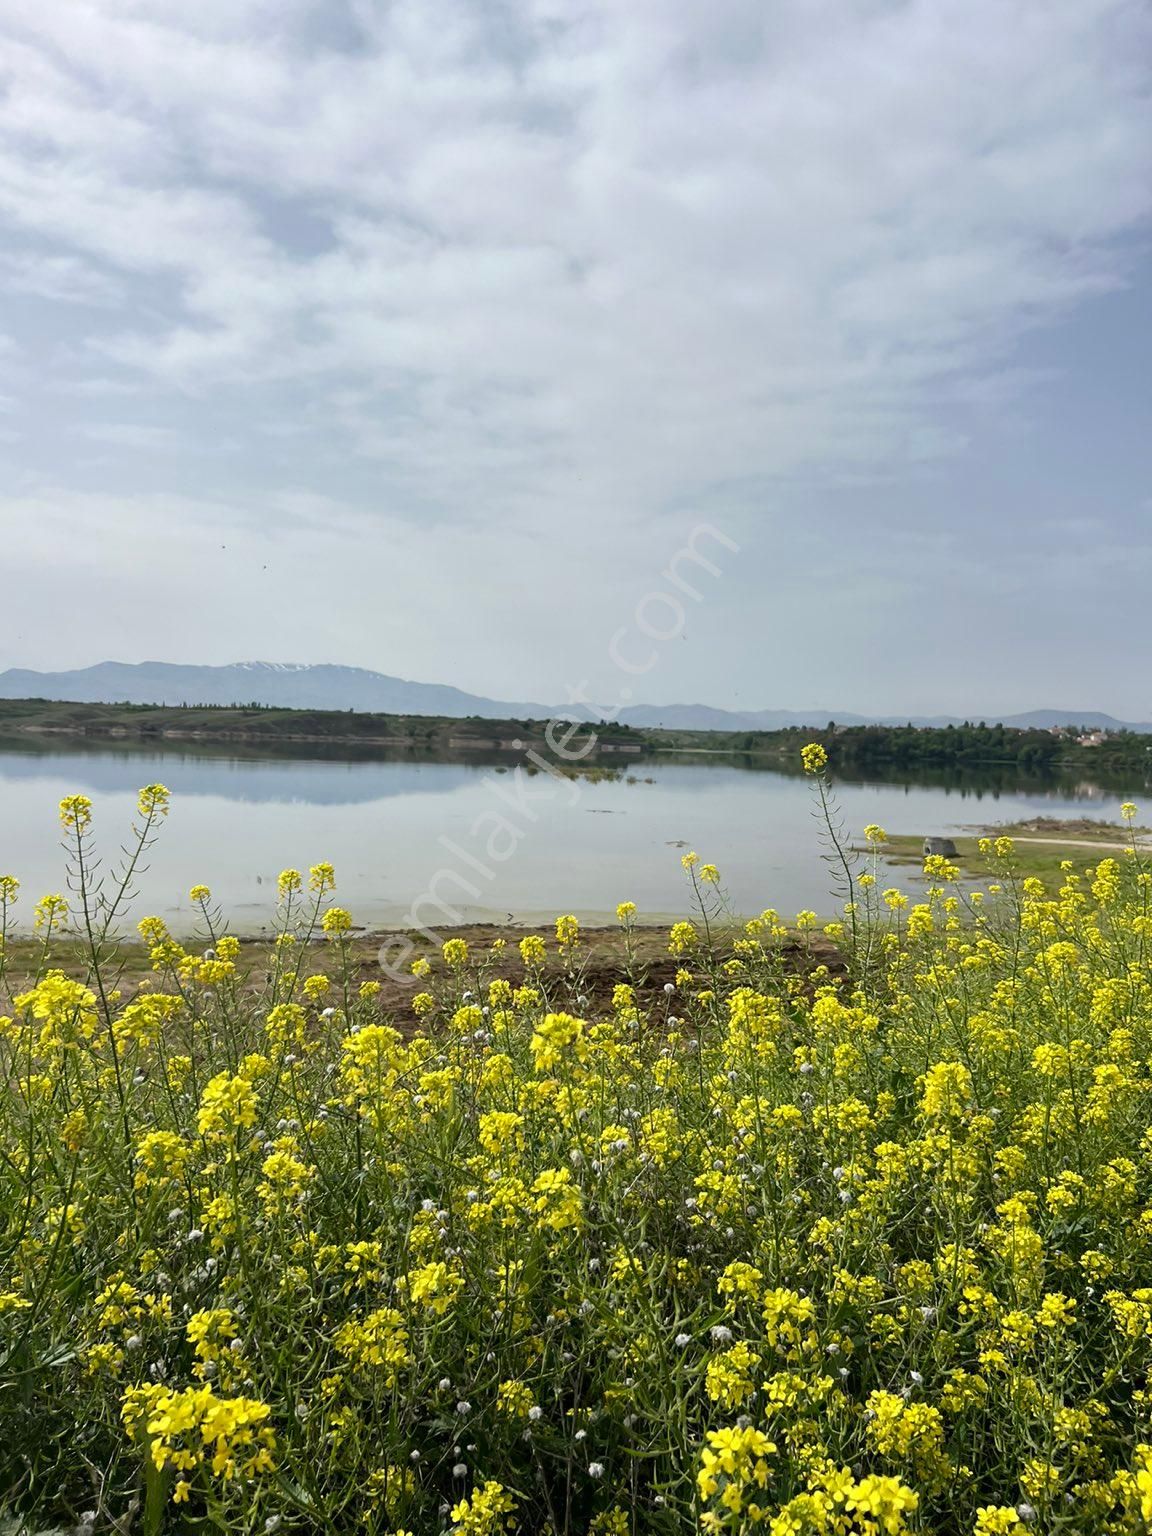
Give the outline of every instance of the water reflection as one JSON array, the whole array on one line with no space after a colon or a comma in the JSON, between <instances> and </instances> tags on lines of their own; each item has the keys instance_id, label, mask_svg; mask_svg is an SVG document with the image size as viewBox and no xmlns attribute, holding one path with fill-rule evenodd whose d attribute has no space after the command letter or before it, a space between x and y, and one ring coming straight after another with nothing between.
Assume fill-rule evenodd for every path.
<instances>
[{"instance_id":1,"label":"water reflection","mask_svg":"<svg viewBox=\"0 0 1152 1536\"><path fill-rule=\"evenodd\" d=\"M556 784L543 773L528 781L514 759L501 752L438 760L414 753L263 747L182 742L178 748L25 739L0 745L0 872L18 875L29 899L64 888L65 872L56 824L56 804L65 793L84 792L94 799L100 845L113 855L133 817L136 789L158 779L173 791L173 810L142 881L135 915L158 911L178 929L192 926L187 890L200 880L210 885L239 931L257 931L272 919L277 871L329 859L337 865L341 899L363 923L402 923L414 901L439 878L451 885L453 906L467 922L514 915L528 922L565 910L588 918L609 916L619 900L634 900L646 917L684 913L687 898L678 853L687 844L720 865L733 910L746 915L771 904L789 915L804 907L830 911L830 888L811 811L811 785L800 775L751 757L631 757L614 780ZM849 831L877 821L894 833L937 834L969 824L1088 813L1113 820L1137 788L1064 781L993 767L839 779L838 795ZM514 852L499 861L488 858L482 829L497 812L514 826Z\"/></svg>"},{"instance_id":2,"label":"water reflection","mask_svg":"<svg viewBox=\"0 0 1152 1536\"><path fill-rule=\"evenodd\" d=\"M114 793L158 778L183 795L222 795L251 804L361 805L382 797L415 793L449 793L483 773L509 774L519 766L537 772L524 755L505 752L430 753L416 745L395 750L339 744L181 742L179 747L152 748L132 742L109 744L106 739L68 738L66 742L0 736L0 782L68 778L75 793ZM931 787L965 800L1027 796L1046 801L1109 804L1138 791L1128 778L1109 784L1056 773L1027 772L1005 763L865 772L839 769L834 778L841 787L877 788L914 794ZM645 778L657 770L690 768L706 775L714 769L803 781L802 769L746 753L652 753L607 763L622 783Z\"/></svg>"}]
</instances>

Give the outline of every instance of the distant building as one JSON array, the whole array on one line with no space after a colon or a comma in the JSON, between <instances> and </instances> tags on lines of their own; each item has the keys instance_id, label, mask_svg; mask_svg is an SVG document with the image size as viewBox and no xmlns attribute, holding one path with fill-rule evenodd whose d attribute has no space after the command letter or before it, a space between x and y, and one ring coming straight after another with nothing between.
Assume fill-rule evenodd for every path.
<instances>
[{"instance_id":1,"label":"distant building","mask_svg":"<svg viewBox=\"0 0 1152 1536\"><path fill-rule=\"evenodd\" d=\"M925 858L932 856L940 856L951 859L957 857L957 848L955 843L952 839L941 837L925 837L923 847L923 851Z\"/></svg>"}]
</instances>

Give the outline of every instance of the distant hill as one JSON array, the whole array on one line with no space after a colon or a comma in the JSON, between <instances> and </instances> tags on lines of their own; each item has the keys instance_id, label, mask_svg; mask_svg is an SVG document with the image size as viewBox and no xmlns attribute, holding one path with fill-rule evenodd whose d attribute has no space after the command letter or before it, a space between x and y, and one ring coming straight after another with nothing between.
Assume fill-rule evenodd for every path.
<instances>
[{"instance_id":1,"label":"distant hill","mask_svg":"<svg viewBox=\"0 0 1152 1536\"><path fill-rule=\"evenodd\" d=\"M726 711L710 705L676 705L662 706L637 706L621 711L621 721L642 728L740 730L769 731L804 725L823 728L833 721L839 726L879 725L942 728L977 722L1030 730L1072 726L1090 730L1127 731L1143 734L1152 733L1152 723L1125 722L1105 713L1088 710L1036 710L1014 714L979 713L964 717L948 716L867 715L824 709L802 711L788 710Z\"/></svg>"},{"instance_id":2,"label":"distant hill","mask_svg":"<svg viewBox=\"0 0 1152 1536\"><path fill-rule=\"evenodd\" d=\"M186 666L155 662L132 664L106 662L81 670L52 673L13 669L0 673L0 698L40 698L78 702L176 705L195 704L240 705L257 704L299 709L352 710L375 713L497 718L547 718L552 711L545 705L492 701L446 685L417 683L361 668L332 665L300 665L254 662L220 666Z\"/></svg>"},{"instance_id":3,"label":"distant hill","mask_svg":"<svg viewBox=\"0 0 1152 1536\"><path fill-rule=\"evenodd\" d=\"M486 698L447 685L420 683L357 667L249 662L223 666L185 666L155 662L133 664L105 662L85 669L52 673L17 668L0 673L0 699L37 698L85 703L260 705L299 709L348 710L374 713L486 719L543 719L569 710L564 706ZM826 709L731 711L703 704L633 705L619 712L619 721L636 727L689 730L760 731L807 725L823 728L831 719L842 725L864 724L938 726L964 723L959 717L868 716ZM1123 722L1099 711L1041 709L1013 715L971 717L1026 730L1075 725L1096 729L1152 733L1152 724Z\"/></svg>"}]
</instances>

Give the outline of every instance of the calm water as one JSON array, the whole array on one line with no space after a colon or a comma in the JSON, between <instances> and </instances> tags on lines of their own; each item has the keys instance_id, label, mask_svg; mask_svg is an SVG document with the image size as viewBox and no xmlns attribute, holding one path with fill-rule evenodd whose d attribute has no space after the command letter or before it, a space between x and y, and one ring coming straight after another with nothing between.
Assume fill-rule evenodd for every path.
<instances>
[{"instance_id":1,"label":"calm water","mask_svg":"<svg viewBox=\"0 0 1152 1536\"><path fill-rule=\"evenodd\" d=\"M0 747L0 873L14 873L23 883L23 915L40 895L65 889L65 866L56 821L56 804L68 792L92 796L100 849L113 861L132 819L138 786L159 779L173 790L173 808L140 885L134 915L160 913L180 932L194 923L186 892L193 883L208 883L238 932L257 932L271 920L279 869L329 860L336 866L340 899L362 923L377 926L406 923L413 905L431 891L462 921L542 918L567 910L589 919L606 916L625 898L651 918L683 913L687 895L678 855L689 846L720 866L732 908L747 915L770 905L789 915L802 908L831 911L830 887L807 780L719 759L644 760L624 770L650 782L571 783L505 766L451 762L312 760L175 751L33 749ZM875 821L894 833L923 835L1038 815L1117 818L1121 801L1140 792L1022 783L1000 773L952 783L840 783L837 791L850 834ZM427 898L418 916L438 928L448 920Z\"/></svg>"}]
</instances>

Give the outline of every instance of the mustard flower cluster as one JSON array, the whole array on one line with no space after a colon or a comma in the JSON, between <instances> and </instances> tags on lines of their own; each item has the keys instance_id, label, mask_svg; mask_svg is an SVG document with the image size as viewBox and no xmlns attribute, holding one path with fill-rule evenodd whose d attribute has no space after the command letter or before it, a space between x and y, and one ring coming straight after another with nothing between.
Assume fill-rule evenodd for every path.
<instances>
[{"instance_id":1,"label":"mustard flower cluster","mask_svg":"<svg viewBox=\"0 0 1152 1536\"><path fill-rule=\"evenodd\" d=\"M1152 870L1134 850L1045 882L1016 876L1010 842L994 841L986 895L960 883L948 861L930 861L918 896L854 880L844 920L725 917L717 868L685 856L697 909L662 938L658 985L637 953L634 904L620 903L619 971L599 993L587 987L588 935L566 914L550 936L484 944L455 937L416 963L406 1002L388 1012L329 864L280 875L280 932L257 950L220 931L207 886L194 888L212 943L182 943L156 918L141 924L142 949L82 943L63 908L32 944L22 972L10 941L0 955L0 1509L23 1529L367 1533L377 1536L668 1536L694 1530L771 1536L1148 1536L1152 1515ZM85 797L69 797L61 816L85 859L97 828ZM162 785L141 792L142 838L168 807ZM823 758L804 756L823 804ZM3 876L0 901L13 908L19 884ZM873 826L864 839L876 860L885 834Z\"/></svg>"}]
</instances>

